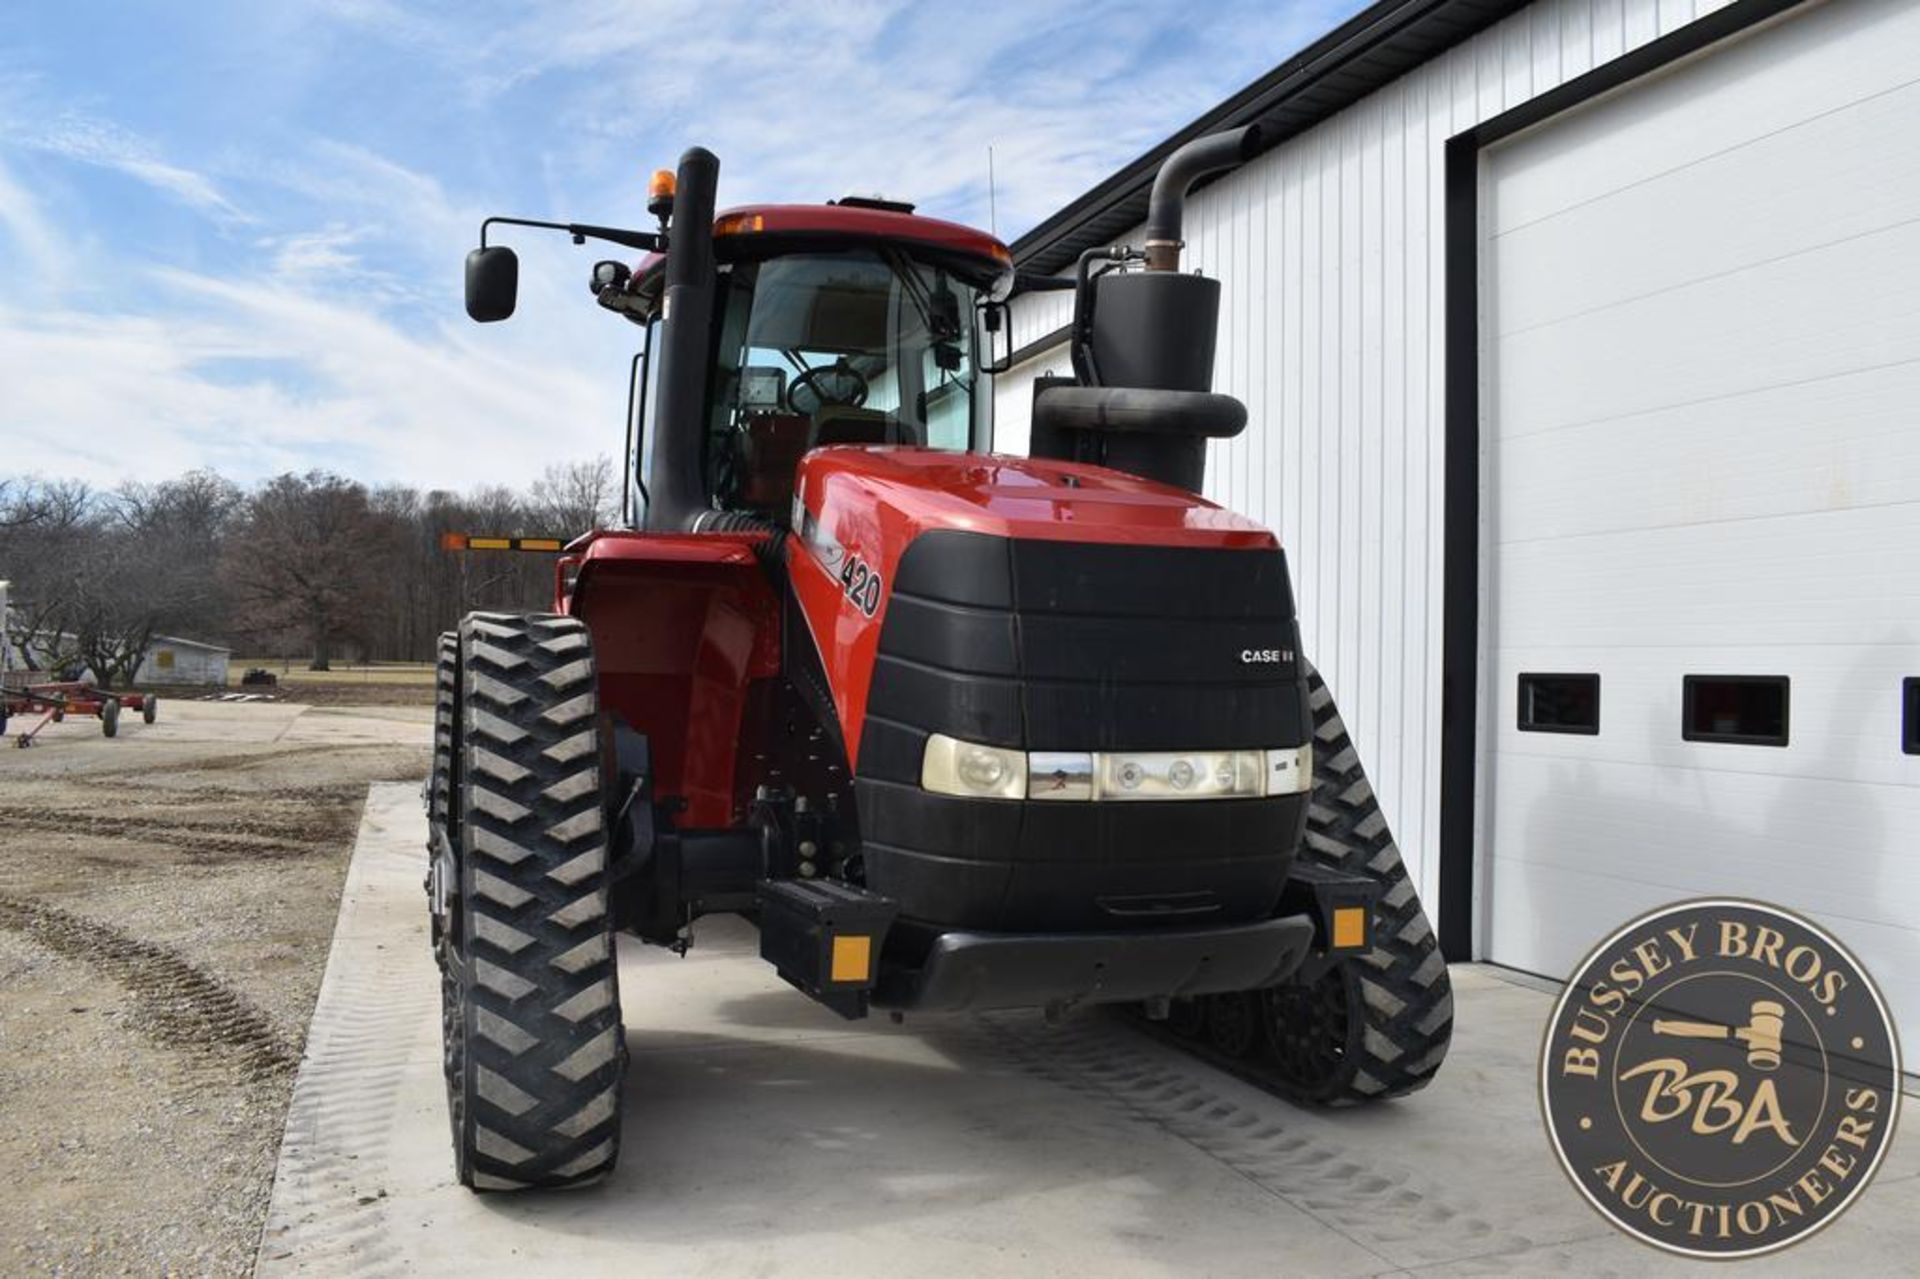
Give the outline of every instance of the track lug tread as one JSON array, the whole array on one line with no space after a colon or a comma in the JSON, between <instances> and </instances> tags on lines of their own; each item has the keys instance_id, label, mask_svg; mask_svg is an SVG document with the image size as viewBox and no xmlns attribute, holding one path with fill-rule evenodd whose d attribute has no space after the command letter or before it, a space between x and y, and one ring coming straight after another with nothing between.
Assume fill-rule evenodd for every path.
<instances>
[{"instance_id":1,"label":"track lug tread","mask_svg":"<svg viewBox=\"0 0 1920 1279\"><path fill-rule=\"evenodd\" d=\"M454 763L458 787L441 787L447 828L459 831L462 862L458 900L466 940L449 972L456 1161L462 1181L480 1191L577 1185L607 1174L617 1160L625 1053L609 909L597 679L591 637L583 624L571 617L472 613L457 632L457 703L436 718L436 739Z\"/></svg>"},{"instance_id":2,"label":"track lug tread","mask_svg":"<svg viewBox=\"0 0 1920 1279\"><path fill-rule=\"evenodd\" d=\"M1445 1058L1453 1027L1453 1000L1445 960L1332 695L1316 670L1307 665L1307 699L1314 718L1314 790L1308 804L1306 830L1299 854L1302 862L1367 877L1380 887L1372 923L1373 949L1341 961L1328 979L1344 983L1346 1039L1330 1057L1336 1063L1310 1086L1282 1072L1269 1025L1269 1041L1256 1057L1231 1059L1201 1041L1157 1031L1166 1042L1214 1061L1243 1079L1295 1100L1334 1107L1367 1104L1408 1094L1426 1085ZM1289 1000L1276 1000L1271 1007L1290 1008Z\"/></svg>"}]
</instances>

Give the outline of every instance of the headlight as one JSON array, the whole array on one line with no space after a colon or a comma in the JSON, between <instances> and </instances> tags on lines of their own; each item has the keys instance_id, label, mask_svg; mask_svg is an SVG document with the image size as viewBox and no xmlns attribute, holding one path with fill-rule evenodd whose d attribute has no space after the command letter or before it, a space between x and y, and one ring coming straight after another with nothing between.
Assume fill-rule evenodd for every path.
<instances>
[{"instance_id":1,"label":"headlight","mask_svg":"<svg viewBox=\"0 0 1920 1279\"><path fill-rule=\"evenodd\" d=\"M960 741L942 734L933 734L928 740L923 759L921 783L929 791L957 796L1015 799L1026 797L1028 772L1026 753Z\"/></svg>"},{"instance_id":2,"label":"headlight","mask_svg":"<svg viewBox=\"0 0 1920 1279\"><path fill-rule=\"evenodd\" d=\"M960 796L1054 801L1227 799L1300 794L1312 789L1312 745L1272 750L1161 752L1025 752L964 742L939 733L930 736L923 757L922 786L929 791Z\"/></svg>"},{"instance_id":3,"label":"headlight","mask_svg":"<svg viewBox=\"0 0 1920 1279\"><path fill-rule=\"evenodd\" d=\"M1102 753L1098 758L1096 798L1114 800L1163 800L1260 797L1263 793L1264 751L1217 752L1136 752Z\"/></svg>"}]
</instances>

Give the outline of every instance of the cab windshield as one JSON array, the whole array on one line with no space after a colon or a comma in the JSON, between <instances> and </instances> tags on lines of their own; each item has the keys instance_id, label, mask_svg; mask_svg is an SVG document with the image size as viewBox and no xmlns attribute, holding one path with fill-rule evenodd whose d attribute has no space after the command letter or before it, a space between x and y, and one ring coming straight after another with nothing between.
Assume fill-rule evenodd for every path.
<instances>
[{"instance_id":1,"label":"cab windshield","mask_svg":"<svg viewBox=\"0 0 1920 1279\"><path fill-rule=\"evenodd\" d=\"M986 386L977 376L974 352L976 288L947 267L923 261L898 250L866 250L799 254L737 264L722 278L719 335L705 457L708 481L716 506L785 515L791 502L794 468L807 449L831 444L893 444L962 451L985 447Z\"/></svg>"}]
</instances>

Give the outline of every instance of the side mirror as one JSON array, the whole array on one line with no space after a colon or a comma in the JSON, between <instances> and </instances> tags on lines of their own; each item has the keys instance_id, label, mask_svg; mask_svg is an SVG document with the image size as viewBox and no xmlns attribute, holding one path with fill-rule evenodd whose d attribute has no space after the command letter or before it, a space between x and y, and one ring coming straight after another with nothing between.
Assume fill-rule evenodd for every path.
<instances>
[{"instance_id":1,"label":"side mirror","mask_svg":"<svg viewBox=\"0 0 1920 1279\"><path fill-rule=\"evenodd\" d=\"M492 322L507 319L513 314L517 298L518 264L516 254L506 246L495 245L474 250L467 255L465 266L465 306L470 318L478 322Z\"/></svg>"},{"instance_id":2,"label":"side mirror","mask_svg":"<svg viewBox=\"0 0 1920 1279\"><path fill-rule=\"evenodd\" d=\"M1005 373L1011 365L1013 352L1010 309L1004 301L982 300L977 304L981 322L985 358L981 362L981 371L990 374Z\"/></svg>"}]
</instances>

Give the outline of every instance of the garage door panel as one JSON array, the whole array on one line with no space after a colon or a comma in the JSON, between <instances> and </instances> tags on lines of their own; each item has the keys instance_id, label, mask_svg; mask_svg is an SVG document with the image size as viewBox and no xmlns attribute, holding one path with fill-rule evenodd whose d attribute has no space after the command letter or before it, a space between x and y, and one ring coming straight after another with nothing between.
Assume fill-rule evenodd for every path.
<instances>
[{"instance_id":1,"label":"garage door panel","mask_svg":"<svg viewBox=\"0 0 1920 1279\"><path fill-rule=\"evenodd\" d=\"M1902 751L1902 680L1920 674L1920 69L1920 5L1864 1L1808 6L1792 16L1487 152L1484 177L1494 231L1483 243L1483 511L1486 566L1480 840L1488 957L1532 971L1563 975L1591 943L1630 915L1687 895L1756 895L1814 915L1851 943L1882 980L1908 1027L1920 1026L1920 757ZM1687 676L1769 675L1787 680L1784 746L1686 739ZM1588 735L1521 731L1519 678L1528 672L1598 675L1598 732Z\"/></svg>"},{"instance_id":2,"label":"garage door panel","mask_svg":"<svg viewBox=\"0 0 1920 1279\"><path fill-rule=\"evenodd\" d=\"M1605 931L1589 933L1564 914L1540 909L1542 901L1577 900L1586 904L1592 917L1618 923L1676 900L1726 890L1693 890L1571 867L1519 865L1508 866L1506 875L1493 886L1487 905L1493 914L1505 917L1511 954L1530 957L1524 962L1490 956L1526 971L1561 977L1572 971L1588 949L1605 935ZM1800 910L1830 930L1853 950L1876 980L1902 1032L1903 1048L1911 1062L1912 1027L1920 1023L1920 989L1910 976L1920 969L1920 937L1903 922L1886 923L1800 906ZM1746 889L1746 895L1768 898L1763 888ZM1778 903L1788 894L1773 894Z\"/></svg>"},{"instance_id":3,"label":"garage door panel","mask_svg":"<svg viewBox=\"0 0 1920 1279\"><path fill-rule=\"evenodd\" d=\"M1916 430L1914 405L1920 405L1920 355L1911 361L1754 394L1656 410L1622 419L1500 438L1493 468L1517 481L1502 491L1498 537L1511 541L1596 534L1640 527L1724 521L1899 503L1920 492L1920 430ZM1568 494L1589 486L1605 487L1613 498L1605 504L1568 501Z\"/></svg>"},{"instance_id":4,"label":"garage door panel","mask_svg":"<svg viewBox=\"0 0 1920 1279\"><path fill-rule=\"evenodd\" d=\"M1753 392L1913 360L1920 351L1920 221L1907 224L1610 307L1499 339L1495 355L1497 415L1517 434L1609 420L1673 405Z\"/></svg>"},{"instance_id":5,"label":"garage door panel","mask_svg":"<svg viewBox=\"0 0 1920 1279\"><path fill-rule=\"evenodd\" d=\"M1521 542L1498 542L1492 641L1499 646L1552 643L1774 646L1913 642L1920 629L1920 501L1895 506Z\"/></svg>"},{"instance_id":6,"label":"garage door panel","mask_svg":"<svg viewBox=\"0 0 1920 1279\"><path fill-rule=\"evenodd\" d=\"M1760 31L1663 74L1647 77L1618 98L1551 122L1503 147L1515 162L1504 177L1491 231L1498 235L1673 170L1911 81L1917 68L1911 51L1920 43L1920 8L1905 0L1838 0L1810 32L1807 14L1792 18L1795 68L1790 78L1778 74L1781 28Z\"/></svg>"},{"instance_id":7,"label":"garage door panel","mask_svg":"<svg viewBox=\"0 0 1920 1279\"><path fill-rule=\"evenodd\" d=\"M1500 236L1495 305L1503 335L1882 230L1920 217L1920 154L1911 149L1889 151L1880 140L1920 118L1920 79L1908 84L1626 187ZM1781 164L1795 167L1796 187L1782 193L1776 171ZM1701 214L1677 224L1670 211L1680 204Z\"/></svg>"}]
</instances>

